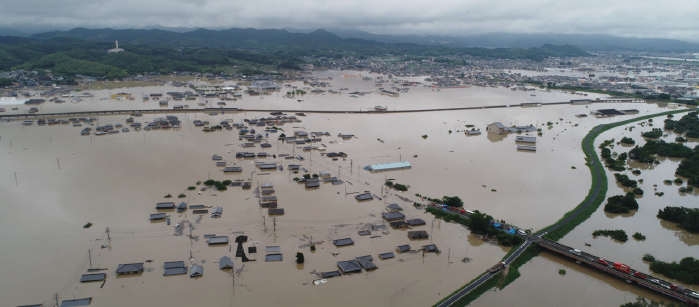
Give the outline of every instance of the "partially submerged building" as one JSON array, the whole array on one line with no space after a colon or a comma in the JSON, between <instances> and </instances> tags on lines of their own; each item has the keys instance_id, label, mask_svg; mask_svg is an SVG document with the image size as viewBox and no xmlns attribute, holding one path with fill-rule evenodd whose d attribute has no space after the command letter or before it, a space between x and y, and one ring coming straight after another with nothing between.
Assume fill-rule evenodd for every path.
<instances>
[{"instance_id":1,"label":"partially submerged building","mask_svg":"<svg viewBox=\"0 0 699 307\"><path fill-rule=\"evenodd\" d=\"M411 168L411 164L407 161L403 161L399 162L387 163L370 165L364 168L367 170L372 171L386 171L395 170L406 169Z\"/></svg>"}]
</instances>

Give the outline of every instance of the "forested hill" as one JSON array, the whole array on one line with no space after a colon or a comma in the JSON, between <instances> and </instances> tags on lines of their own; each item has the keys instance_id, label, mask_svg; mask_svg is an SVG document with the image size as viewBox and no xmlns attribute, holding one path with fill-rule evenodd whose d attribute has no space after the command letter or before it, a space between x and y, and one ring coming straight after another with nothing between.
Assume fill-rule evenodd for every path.
<instances>
[{"instance_id":1,"label":"forested hill","mask_svg":"<svg viewBox=\"0 0 699 307\"><path fill-rule=\"evenodd\" d=\"M359 39L344 39L322 29L306 34L298 34L280 30L233 29L222 31L198 30L186 33L179 33L160 30L119 30L103 29L99 30L75 29L67 32L54 32L35 35L31 38L0 37L0 70L29 70L44 69L68 77L77 74L115 78L155 71L166 73L177 71L220 72L235 66L237 71L245 74L260 73L259 68L286 68L297 69L304 63L303 56L335 58L351 56L359 58L390 55L404 57L477 56L491 58L540 60L549 57L586 56L586 52L576 47L568 45L560 46L546 45L534 48L453 48L441 46L428 46L413 44L391 44ZM125 52L107 53L108 49L114 48L114 39Z\"/></svg>"},{"instance_id":2,"label":"forested hill","mask_svg":"<svg viewBox=\"0 0 699 307\"><path fill-rule=\"evenodd\" d=\"M500 58L540 60L550 56L588 56L589 54L581 49L570 45L558 46L548 45L538 48L455 48L440 46L428 46L409 43L393 44L354 38L345 39L322 29L306 34L289 32L285 30L267 30L245 29L212 30L200 29L190 32L180 33L161 30L125 30L76 28L68 31L59 31L36 34L30 38L41 40L64 37L103 42L113 42L118 40L122 44L138 44L165 45L179 47L202 47L256 51L280 52L296 56L309 56L328 55L327 52L344 55L351 53L368 56L394 54L418 56L469 55Z\"/></svg>"}]
</instances>

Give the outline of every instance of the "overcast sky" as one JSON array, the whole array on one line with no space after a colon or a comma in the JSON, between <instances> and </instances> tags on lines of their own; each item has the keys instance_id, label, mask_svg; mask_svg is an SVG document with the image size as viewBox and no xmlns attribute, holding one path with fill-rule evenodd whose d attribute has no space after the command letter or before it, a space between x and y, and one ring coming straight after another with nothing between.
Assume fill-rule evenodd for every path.
<instances>
[{"instance_id":1,"label":"overcast sky","mask_svg":"<svg viewBox=\"0 0 699 307\"><path fill-rule=\"evenodd\" d=\"M652 1L648 0L479 0L434 0L430 1L392 0L362 0L340 1L292 0L123 0L116 1L96 0L0 0L0 28L15 28L21 30L67 29L75 27L100 28L140 28L150 25L160 25L168 27L209 28L295 28L299 29L342 28L357 29L379 34L432 34L462 36L471 34L495 32L526 33L568 33L607 34L630 37L674 38L699 43L699 0Z\"/></svg>"}]
</instances>

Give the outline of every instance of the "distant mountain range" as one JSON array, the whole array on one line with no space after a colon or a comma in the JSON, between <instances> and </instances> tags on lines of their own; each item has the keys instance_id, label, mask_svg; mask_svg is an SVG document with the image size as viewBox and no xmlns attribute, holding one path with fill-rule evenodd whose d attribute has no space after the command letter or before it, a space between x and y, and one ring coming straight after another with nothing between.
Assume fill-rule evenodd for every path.
<instances>
[{"instance_id":1,"label":"distant mountain range","mask_svg":"<svg viewBox=\"0 0 699 307\"><path fill-rule=\"evenodd\" d=\"M412 43L424 45L439 45L457 47L478 47L495 48L499 47L508 48L515 47L524 48L537 47L545 44L560 45L574 45L586 51L634 51L699 52L699 44L672 39L642 38L632 38L595 34L527 34L495 33L483 34L460 37L430 35L426 36L412 35L381 35L355 30L330 29L329 31L343 38L357 38L388 43Z\"/></svg>"},{"instance_id":2,"label":"distant mountain range","mask_svg":"<svg viewBox=\"0 0 699 307\"><path fill-rule=\"evenodd\" d=\"M357 30L339 29L330 29L327 31L345 39L358 39L382 43L397 44L407 43L430 46L501 48L525 48L538 47L545 44L558 45L573 45L587 51L637 51L660 52L699 52L699 44L672 39L642 38L633 38L594 34L557 34L553 33L531 34L494 33L458 36L424 35L381 35ZM240 48L245 46L266 45L301 38L316 31L299 29L279 30L272 29L264 30L234 28L223 30L213 30L178 27L165 27L157 25L151 25L140 29L124 29L126 30L77 28L66 31L55 31L32 34L28 32L11 28L0 28L0 36L20 36L43 40L55 37L72 37L81 39L102 41L117 40L126 43L179 45L177 44L232 48Z\"/></svg>"},{"instance_id":3,"label":"distant mountain range","mask_svg":"<svg viewBox=\"0 0 699 307\"><path fill-rule=\"evenodd\" d=\"M76 39L89 41L108 42L118 41L122 44L153 45L164 45L176 47L201 47L282 53L297 56L334 56L353 52L358 55L369 56L392 54L396 55L427 56L467 55L499 58L540 60L546 57L585 56L590 55L581 49L571 45L556 46L544 43L542 47L520 48L491 48L446 46L437 44L427 45L408 42L391 43L359 38L342 38L328 31L320 29L309 33L294 33L284 30L229 29L225 30L215 30L199 29L189 32L180 33L156 29L148 30L125 30L76 28L68 31L58 31L35 34L28 39L39 41L62 39Z\"/></svg>"}]
</instances>

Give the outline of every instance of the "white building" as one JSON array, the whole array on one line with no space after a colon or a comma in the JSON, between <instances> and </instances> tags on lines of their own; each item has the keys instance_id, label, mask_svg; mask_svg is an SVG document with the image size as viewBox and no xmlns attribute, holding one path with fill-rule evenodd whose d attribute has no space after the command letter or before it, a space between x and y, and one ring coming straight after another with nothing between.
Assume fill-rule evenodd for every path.
<instances>
[{"instance_id":1,"label":"white building","mask_svg":"<svg viewBox=\"0 0 699 307\"><path fill-rule=\"evenodd\" d=\"M255 79L248 88L252 89L265 90L269 89L273 89L276 90L281 88L268 79Z\"/></svg>"}]
</instances>

